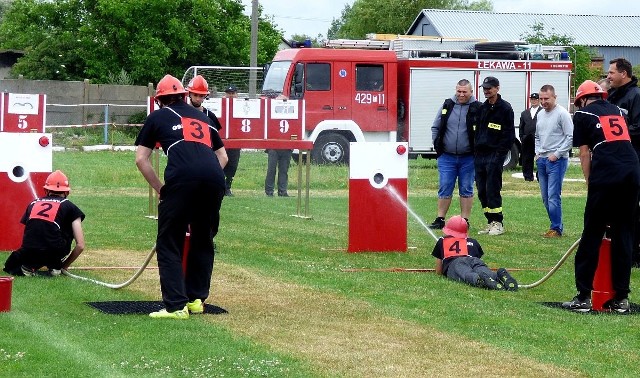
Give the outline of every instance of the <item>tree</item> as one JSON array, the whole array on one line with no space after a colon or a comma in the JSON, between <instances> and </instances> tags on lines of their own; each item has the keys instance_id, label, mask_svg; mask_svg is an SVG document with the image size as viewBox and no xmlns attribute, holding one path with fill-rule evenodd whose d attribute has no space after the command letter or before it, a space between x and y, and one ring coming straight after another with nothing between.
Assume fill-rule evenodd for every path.
<instances>
[{"instance_id":1,"label":"tree","mask_svg":"<svg viewBox=\"0 0 640 378\"><path fill-rule=\"evenodd\" d=\"M292 34L290 41L303 42L308 39L309 39L311 43L311 47L322 47L323 45L324 40L323 35L319 34L314 38L309 36L305 34L294 34L293 36Z\"/></svg>"},{"instance_id":2,"label":"tree","mask_svg":"<svg viewBox=\"0 0 640 378\"><path fill-rule=\"evenodd\" d=\"M523 40L531 44L540 44L550 46L570 46L575 52L572 57L574 68L574 84L578 85L586 80L592 80L596 81L600 78L601 72L598 68L591 68L591 58L595 53L593 49L587 46L575 45L573 38L567 35L562 35L558 34L553 30L546 32L542 23L531 24L532 33L528 34L522 35Z\"/></svg>"},{"instance_id":3,"label":"tree","mask_svg":"<svg viewBox=\"0 0 640 378\"><path fill-rule=\"evenodd\" d=\"M467 0L355 0L352 6L346 5L339 19L333 19L327 34L329 39L336 38L361 39L370 33L404 34L413 22L422 9L452 9L493 11L491 0L483 0L471 2Z\"/></svg>"},{"instance_id":4,"label":"tree","mask_svg":"<svg viewBox=\"0 0 640 378\"><path fill-rule=\"evenodd\" d=\"M249 65L250 43L250 18L242 13L244 8L238 0L15 0L7 8L0 26L0 48L25 50L25 56L18 60L12 71L14 76L21 74L27 79L90 80L99 83L104 83L124 74L135 84L144 85L157 82L166 72L180 78L188 67L194 65L212 65L245 66ZM268 62L276 52L280 41L280 34L267 19L261 17L259 22L258 65Z\"/></svg>"}]
</instances>

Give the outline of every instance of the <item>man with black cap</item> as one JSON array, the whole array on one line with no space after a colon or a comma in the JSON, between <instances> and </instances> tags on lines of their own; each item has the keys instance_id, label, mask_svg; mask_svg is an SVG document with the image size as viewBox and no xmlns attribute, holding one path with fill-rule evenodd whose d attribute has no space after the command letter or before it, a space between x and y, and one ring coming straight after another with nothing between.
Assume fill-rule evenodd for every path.
<instances>
[{"instance_id":1,"label":"man with black cap","mask_svg":"<svg viewBox=\"0 0 640 378\"><path fill-rule=\"evenodd\" d=\"M535 146L534 139L536 128L536 124L538 112L541 110L538 93L531 93L530 98L530 107L521 113L519 127L519 134L521 145L522 171L525 181L534 181L534 166Z\"/></svg>"},{"instance_id":2,"label":"man with black cap","mask_svg":"<svg viewBox=\"0 0 640 378\"><path fill-rule=\"evenodd\" d=\"M481 84L486 100L481 106L476 124L475 139L475 158L474 162L477 191L488 225L478 233L480 234L499 235L504 233L501 192L503 167L504 161L515 139L514 113L511 105L498 94L500 88L499 79L488 75Z\"/></svg>"},{"instance_id":3,"label":"man with black cap","mask_svg":"<svg viewBox=\"0 0 640 378\"><path fill-rule=\"evenodd\" d=\"M225 196L233 196L231 189L232 183L238 167L240 156L240 149L226 149L227 154L228 158L228 164L224 167L225 181ZM224 97L229 98L238 98L236 85L231 85L226 88Z\"/></svg>"}]
</instances>

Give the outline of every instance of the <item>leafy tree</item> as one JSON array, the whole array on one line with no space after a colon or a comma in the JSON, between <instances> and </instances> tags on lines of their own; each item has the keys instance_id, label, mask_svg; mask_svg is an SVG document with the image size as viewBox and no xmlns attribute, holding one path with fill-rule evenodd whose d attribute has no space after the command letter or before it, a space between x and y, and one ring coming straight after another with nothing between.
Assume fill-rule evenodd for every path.
<instances>
[{"instance_id":1,"label":"leafy tree","mask_svg":"<svg viewBox=\"0 0 640 378\"><path fill-rule=\"evenodd\" d=\"M404 34L422 9L452 9L493 11L493 6L490 0L483 0L470 2L466 0L355 0L352 6L346 5L339 19L333 19L327 34L329 39L336 38L361 39L366 37L366 34L371 33Z\"/></svg>"},{"instance_id":2,"label":"leafy tree","mask_svg":"<svg viewBox=\"0 0 640 378\"><path fill-rule=\"evenodd\" d=\"M144 85L157 82L166 72L180 78L189 65L204 65L249 66L250 49L250 18L243 13L244 6L237 0L13 0L7 9L0 25L0 48L25 50L25 56L18 61L12 71L14 76L21 74L27 79L90 80L99 83L106 83L123 74L135 84ZM276 52L280 41L280 34L268 19L260 17L258 31L258 65L268 62Z\"/></svg>"},{"instance_id":3,"label":"leafy tree","mask_svg":"<svg viewBox=\"0 0 640 378\"><path fill-rule=\"evenodd\" d=\"M553 29L549 32L545 31L543 23L536 23L531 26L532 32L521 36L527 43L534 44L539 44L551 46L569 46L574 49L575 53L571 54L574 67L574 75L573 79L576 86L588 79L596 81L600 78L601 72L598 68L591 68L591 57L596 54L593 49L587 46L579 45L574 45L574 39L570 36L557 34Z\"/></svg>"},{"instance_id":4,"label":"leafy tree","mask_svg":"<svg viewBox=\"0 0 640 378\"><path fill-rule=\"evenodd\" d=\"M323 46L324 38L321 34L319 34L314 38L309 36L305 34L295 34L291 36L291 40L298 42L303 42L308 39L309 39L311 43L311 47L321 47Z\"/></svg>"}]
</instances>

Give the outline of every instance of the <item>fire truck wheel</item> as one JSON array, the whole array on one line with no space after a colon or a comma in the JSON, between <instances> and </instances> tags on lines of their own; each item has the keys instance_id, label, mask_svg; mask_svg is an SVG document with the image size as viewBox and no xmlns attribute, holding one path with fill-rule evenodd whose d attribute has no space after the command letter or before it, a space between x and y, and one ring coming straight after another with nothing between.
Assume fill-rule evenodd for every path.
<instances>
[{"instance_id":1,"label":"fire truck wheel","mask_svg":"<svg viewBox=\"0 0 640 378\"><path fill-rule=\"evenodd\" d=\"M503 167L506 170L510 170L516 168L517 165L519 160L519 150L518 146L514 143L512 146L510 151L508 152L504 162Z\"/></svg>"},{"instance_id":2,"label":"fire truck wheel","mask_svg":"<svg viewBox=\"0 0 640 378\"><path fill-rule=\"evenodd\" d=\"M312 162L316 164L348 164L349 160L349 141L342 135L335 133L321 134L314 143L314 147L311 153L312 155Z\"/></svg>"}]
</instances>

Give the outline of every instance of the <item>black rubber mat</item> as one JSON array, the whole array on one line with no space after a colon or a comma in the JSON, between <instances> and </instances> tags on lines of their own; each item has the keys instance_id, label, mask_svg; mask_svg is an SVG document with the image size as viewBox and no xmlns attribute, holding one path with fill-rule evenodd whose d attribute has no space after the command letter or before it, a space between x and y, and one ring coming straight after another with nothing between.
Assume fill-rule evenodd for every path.
<instances>
[{"instance_id":1,"label":"black rubber mat","mask_svg":"<svg viewBox=\"0 0 640 378\"><path fill-rule=\"evenodd\" d=\"M165 307L161 301L106 301L102 302L86 302L86 304L97 309L101 312L108 314L143 314L147 315L152 312L161 310ZM228 312L224 309L215 305L204 303L204 314L224 314Z\"/></svg>"},{"instance_id":2,"label":"black rubber mat","mask_svg":"<svg viewBox=\"0 0 640 378\"><path fill-rule=\"evenodd\" d=\"M621 314L616 312L606 311L592 311L580 314L586 314L607 315L621 315L625 316L632 315L640 315L640 305L634 303L630 303L630 312L625 314ZM566 310L562 306L562 302L538 302L542 305L547 307L556 308L563 310ZM569 310L565 311L574 312Z\"/></svg>"}]
</instances>

